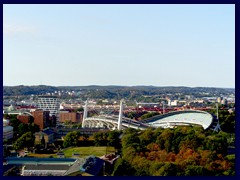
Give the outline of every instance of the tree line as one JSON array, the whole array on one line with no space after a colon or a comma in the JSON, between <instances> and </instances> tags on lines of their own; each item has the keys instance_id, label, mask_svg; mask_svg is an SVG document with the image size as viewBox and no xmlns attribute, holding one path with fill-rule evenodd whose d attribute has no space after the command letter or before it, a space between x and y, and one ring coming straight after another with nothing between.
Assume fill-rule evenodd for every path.
<instances>
[{"instance_id":1,"label":"tree line","mask_svg":"<svg viewBox=\"0 0 240 180\"><path fill-rule=\"evenodd\" d=\"M122 139L122 151L121 158L118 159L115 165L114 170L112 175L117 176L201 176L205 175L212 176L235 175L234 164L234 159L233 155L227 155L228 145L228 140L229 134L222 132L217 133L213 131L204 131L204 129L200 127L179 127L174 129L149 129L142 131L132 129L128 129L124 131Z\"/></svg>"}]
</instances>

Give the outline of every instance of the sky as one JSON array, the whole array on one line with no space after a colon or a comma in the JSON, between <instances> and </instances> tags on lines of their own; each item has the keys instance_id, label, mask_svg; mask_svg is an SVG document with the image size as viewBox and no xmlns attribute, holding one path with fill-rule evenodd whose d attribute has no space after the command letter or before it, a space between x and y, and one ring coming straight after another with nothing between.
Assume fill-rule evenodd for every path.
<instances>
[{"instance_id":1,"label":"sky","mask_svg":"<svg viewBox=\"0 0 240 180\"><path fill-rule=\"evenodd\" d=\"M142 85L167 86L214 87L235 88L235 5L227 4L185 5L178 4L174 5L168 4L149 5L145 4L139 5L85 5L81 4L77 5L50 5L3 4L3 86L28 85L76 86L95 85L120 85L129 86Z\"/></svg>"}]
</instances>

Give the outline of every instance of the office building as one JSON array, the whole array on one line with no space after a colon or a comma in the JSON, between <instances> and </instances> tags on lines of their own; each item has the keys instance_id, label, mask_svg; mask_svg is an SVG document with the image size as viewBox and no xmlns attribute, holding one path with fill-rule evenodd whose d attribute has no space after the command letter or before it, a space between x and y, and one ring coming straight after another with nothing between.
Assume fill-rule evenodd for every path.
<instances>
[{"instance_id":1,"label":"office building","mask_svg":"<svg viewBox=\"0 0 240 180\"><path fill-rule=\"evenodd\" d=\"M44 111L48 111L50 112L50 116L54 115L57 116L59 112L60 104L59 98L56 96L39 96L38 99L38 105L37 103L38 108L44 110Z\"/></svg>"},{"instance_id":2,"label":"office building","mask_svg":"<svg viewBox=\"0 0 240 180\"><path fill-rule=\"evenodd\" d=\"M50 113L49 111L37 110L33 112L32 112L34 119L34 123L39 126L40 130L42 130L48 127L49 127L50 123L50 119L49 115Z\"/></svg>"},{"instance_id":3,"label":"office building","mask_svg":"<svg viewBox=\"0 0 240 180\"><path fill-rule=\"evenodd\" d=\"M58 123L59 115L60 101L58 97L56 96L39 96L38 99L38 105L37 103L38 108L43 110L45 111L49 111L49 115L57 118L56 119L56 120Z\"/></svg>"}]
</instances>

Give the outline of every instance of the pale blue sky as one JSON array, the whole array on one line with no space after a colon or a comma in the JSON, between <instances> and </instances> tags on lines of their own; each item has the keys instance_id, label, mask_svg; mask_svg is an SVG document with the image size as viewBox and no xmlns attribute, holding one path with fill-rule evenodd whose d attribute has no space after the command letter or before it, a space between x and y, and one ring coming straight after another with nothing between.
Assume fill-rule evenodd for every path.
<instances>
[{"instance_id":1,"label":"pale blue sky","mask_svg":"<svg viewBox=\"0 0 240 180\"><path fill-rule=\"evenodd\" d=\"M235 87L235 5L114 5L14 5L4 4L3 9L3 85L37 85L41 84L57 86L68 85L74 86L81 85L123 85L186 86L194 87L198 86L209 87Z\"/></svg>"}]
</instances>

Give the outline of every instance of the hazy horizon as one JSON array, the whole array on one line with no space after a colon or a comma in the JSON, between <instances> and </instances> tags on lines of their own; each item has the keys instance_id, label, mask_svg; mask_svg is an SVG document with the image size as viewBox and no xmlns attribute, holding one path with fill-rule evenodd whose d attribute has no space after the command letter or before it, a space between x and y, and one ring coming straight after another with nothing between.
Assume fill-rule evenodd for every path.
<instances>
[{"instance_id":1,"label":"hazy horizon","mask_svg":"<svg viewBox=\"0 0 240 180\"><path fill-rule=\"evenodd\" d=\"M79 87L77 86L81 87L96 86L103 86L101 87L107 86L111 86L128 87L139 87L137 86L145 87L143 86L150 87L181 87L198 88L220 88L235 89L235 87L221 87L205 86L184 86L180 85L182 86L175 85L167 86L169 85L163 86L147 85L98 85L94 84L90 85L49 85L45 84L33 85L28 85L21 84L17 85L2 85L5 86L11 87L20 86L47 86L58 87L62 87L66 86L67 87Z\"/></svg>"}]
</instances>

